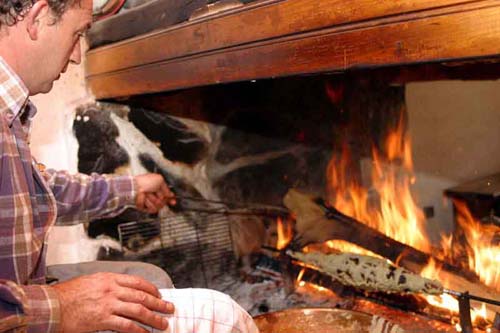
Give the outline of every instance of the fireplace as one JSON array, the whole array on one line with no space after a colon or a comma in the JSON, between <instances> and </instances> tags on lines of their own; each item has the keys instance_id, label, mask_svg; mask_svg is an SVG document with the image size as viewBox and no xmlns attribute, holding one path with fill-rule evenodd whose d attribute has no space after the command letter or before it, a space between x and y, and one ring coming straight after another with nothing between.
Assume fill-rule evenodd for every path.
<instances>
[{"instance_id":1,"label":"fireplace","mask_svg":"<svg viewBox=\"0 0 500 333\"><path fill-rule=\"evenodd\" d=\"M287 251L321 251L325 253L352 252L380 256L430 278L440 277L446 288L497 301L495 264L486 258L482 264L474 250L487 251L497 249L498 226L486 221L479 225L469 221L465 225L478 227L485 243L472 243L471 230L464 230L458 221L459 209L428 198L419 201L417 194L426 194L430 187L415 192L419 181L432 182L434 178L424 172L417 173L412 169L410 132L412 116L407 110L404 84L388 84L366 72L364 78L360 74L276 79L186 90L172 93L135 97L120 103L100 103L80 108L75 119L74 131L80 142L80 171L161 172L179 197L179 205L159 216L145 216L130 211L114 220L114 228L109 228L110 221L89 224L89 232L97 236L104 229L122 243L122 251L101 254L101 259L150 261L169 271L179 287L202 286L219 289L231 294L255 314L292 307L321 306L376 313L392 320L407 328L409 324L437 330L448 330L461 322L456 295L440 298L378 292L366 294L361 289L343 285L288 256ZM488 305L487 320L475 319L474 325L484 329L492 326L496 308ZM448 220L447 238L439 239L431 225L444 219ZM451 194L452 188L444 183L437 183L432 191ZM484 310L472 299L473 316ZM450 301L445 307L458 307L449 312L438 302ZM88 139L108 142L104 145L91 144ZM190 112L189 118L174 113L179 112ZM470 265L469 258L478 258L476 265ZM109 149L96 153L96 147ZM292 201L294 191L301 195ZM111 138L99 139L111 133Z\"/></svg>"},{"instance_id":2,"label":"fireplace","mask_svg":"<svg viewBox=\"0 0 500 333\"><path fill-rule=\"evenodd\" d=\"M79 109L73 126L80 145L80 172L161 172L179 198L179 206L157 216L145 216L130 211L115 220L89 224L89 234L108 233L120 241L122 252L102 254L102 258L148 260L169 270L178 286L206 286L228 292L254 315L295 307L330 307L378 314L409 331L491 330L499 329L500 271L498 209L498 163L488 163L482 151L493 152L498 146L497 136L478 132L474 123L484 123L486 133L494 132L492 110L469 117L425 116L410 111L408 103L419 104L418 82L449 79L482 80L498 79L498 4L493 1L452 1L404 3L360 1L356 9L342 1L322 1L314 9L308 1L260 1L225 13L91 50L88 54L87 79L100 103ZM293 257L292 253L353 253L382 258L442 284L447 292L441 296L371 290L341 283L313 265ZM105 149L95 152L96 131L105 137ZM284 18L262 22L262 26L248 25L261 17ZM248 30L248 34L234 33L234 25ZM478 29L470 29L469 24L481 20Z\"/></svg>"}]
</instances>

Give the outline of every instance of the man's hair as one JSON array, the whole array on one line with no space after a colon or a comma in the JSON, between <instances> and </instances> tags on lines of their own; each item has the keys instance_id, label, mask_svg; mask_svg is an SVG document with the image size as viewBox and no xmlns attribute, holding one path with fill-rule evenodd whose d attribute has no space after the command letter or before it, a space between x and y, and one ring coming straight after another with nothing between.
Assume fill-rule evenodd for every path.
<instances>
[{"instance_id":1,"label":"man's hair","mask_svg":"<svg viewBox=\"0 0 500 333\"><path fill-rule=\"evenodd\" d=\"M3 25L12 26L23 19L33 5L37 0L0 0L0 28ZM47 0L48 4L54 15L56 19L60 18L67 8L71 6L76 0Z\"/></svg>"}]
</instances>

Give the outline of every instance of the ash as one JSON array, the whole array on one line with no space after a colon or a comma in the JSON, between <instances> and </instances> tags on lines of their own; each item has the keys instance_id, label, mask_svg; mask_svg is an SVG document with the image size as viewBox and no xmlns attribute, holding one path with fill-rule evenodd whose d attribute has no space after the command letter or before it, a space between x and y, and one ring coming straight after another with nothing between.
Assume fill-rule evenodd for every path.
<instances>
[{"instance_id":1,"label":"ash","mask_svg":"<svg viewBox=\"0 0 500 333\"><path fill-rule=\"evenodd\" d=\"M211 288L225 293L229 295L247 311L253 316L257 315L281 310L289 308L312 307L346 307L347 300L341 300L330 291L316 292L312 292L301 287L292 292L288 292L282 279L275 278L261 279L258 281L254 281L229 275L224 275L211 283Z\"/></svg>"}]
</instances>

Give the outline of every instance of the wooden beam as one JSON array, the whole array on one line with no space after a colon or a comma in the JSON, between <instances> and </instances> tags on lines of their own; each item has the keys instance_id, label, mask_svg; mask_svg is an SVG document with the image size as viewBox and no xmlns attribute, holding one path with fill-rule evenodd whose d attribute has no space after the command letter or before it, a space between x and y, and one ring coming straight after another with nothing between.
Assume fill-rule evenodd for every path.
<instances>
[{"instance_id":1,"label":"wooden beam","mask_svg":"<svg viewBox=\"0 0 500 333\"><path fill-rule=\"evenodd\" d=\"M486 0L409 14L392 16L371 21L354 24L348 24L326 29L237 46L224 49L101 74L86 76L90 86L97 99L110 98L165 91L219 83L317 73L341 71L352 68L369 68L382 66L476 58L496 57L500 56L500 2L492 0Z\"/></svg>"},{"instance_id":2,"label":"wooden beam","mask_svg":"<svg viewBox=\"0 0 500 333\"><path fill-rule=\"evenodd\" d=\"M91 50L87 54L86 70L89 76L201 53L269 39L369 20L404 13L409 13L471 2L471 0L408 0L404 1L384 0L358 0L354 1L344 0L295 0L291 1L272 0L253 3L238 9L192 22L188 22L111 45ZM119 16L111 18L118 21Z\"/></svg>"}]
</instances>

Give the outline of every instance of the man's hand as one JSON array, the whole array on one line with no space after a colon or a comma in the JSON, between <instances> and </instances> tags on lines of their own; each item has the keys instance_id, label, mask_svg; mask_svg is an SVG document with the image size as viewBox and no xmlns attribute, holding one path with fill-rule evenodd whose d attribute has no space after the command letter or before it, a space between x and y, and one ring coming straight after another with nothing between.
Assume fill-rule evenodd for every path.
<instances>
[{"instance_id":1,"label":"man's hand","mask_svg":"<svg viewBox=\"0 0 500 333\"><path fill-rule=\"evenodd\" d=\"M138 210L153 214L157 212L166 205L175 205L176 203L175 197L168 187L161 175L153 173L135 176L135 179L137 187L136 206Z\"/></svg>"},{"instance_id":2,"label":"man's hand","mask_svg":"<svg viewBox=\"0 0 500 333\"><path fill-rule=\"evenodd\" d=\"M175 312L173 304L163 301L159 292L154 285L139 277L112 273L98 273L92 275L84 276L60 283L53 286L58 295L61 308L61 322L62 332L75 333L105 330L130 333L148 333L148 331L138 325L134 320L160 330L165 330L168 326L167 318L157 315L154 311L167 314Z\"/></svg>"}]
</instances>

